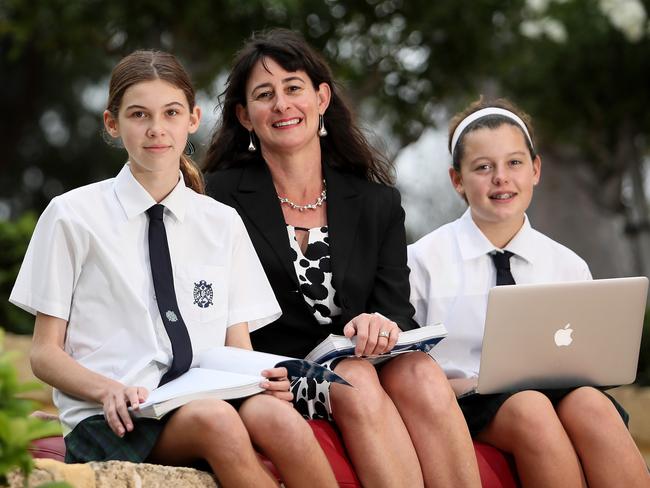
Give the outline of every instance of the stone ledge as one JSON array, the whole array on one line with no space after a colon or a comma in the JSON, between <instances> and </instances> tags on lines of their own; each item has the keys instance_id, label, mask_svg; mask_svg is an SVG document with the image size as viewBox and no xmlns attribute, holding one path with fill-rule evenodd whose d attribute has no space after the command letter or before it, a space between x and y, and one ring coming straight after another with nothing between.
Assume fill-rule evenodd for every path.
<instances>
[{"instance_id":1,"label":"stone ledge","mask_svg":"<svg viewBox=\"0 0 650 488\"><path fill-rule=\"evenodd\" d=\"M30 475L26 487L36 487L46 482L64 481L76 488L165 488L170 486L192 488L217 488L218 485L211 474L191 468L156 465L143 463L139 464L118 461L98 462L93 462L85 464L67 464L49 459L35 459L36 467ZM23 477L18 471L9 475L9 488L21 488L25 486Z\"/></svg>"}]
</instances>

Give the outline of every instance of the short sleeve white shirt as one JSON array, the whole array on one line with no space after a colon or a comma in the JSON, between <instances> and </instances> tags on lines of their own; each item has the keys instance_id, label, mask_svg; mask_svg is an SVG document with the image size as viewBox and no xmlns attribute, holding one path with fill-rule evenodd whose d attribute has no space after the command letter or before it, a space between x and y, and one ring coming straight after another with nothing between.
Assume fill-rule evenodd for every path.
<instances>
[{"instance_id":1,"label":"short sleeve white shirt","mask_svg":"<svg viewBox=\"0 0 650 488\"><path fill-rule=\"evenodd\" d=\"M12 303L32 313L39 312L67 320L65 351L86 368L126 384L154 389L171 364L171 345L157 307L149 261L147 209L156 203L133 176L127 163L115 178L76 189L53 199L39 219L10 298ZM164 220L169 246L178 305L189 333L195 358L202 350L224 344L227 327L246 321L251 331L270 323L280 316L280 309L243 224L236 211L186 187L181 174L179 183L161 203L165 206ZM84 418L103 412L101 406L74 398L55 389L54 401L59 410L65 434Z\"/></svg>"},{"instance_id":2,"label":"short sleeve white shirt","mask_svg":"<svg viewBox=\"0 0 650 488\"><path fill-rule=\"evenodd\" d=\"M411 301L416 311L415 319L421 326L442 322L448 330L448 336L432 350L431 354L445 371L449 378L478 377L487 304L487 295L490 288L496 285L496 272L489 253L500 250L493 245L475 224L469 208L460 218L437 229L408 247L408 264L410 268ZM526 215L522 228L504 248L514 254L510 259L511 271L516 283L523 284L590 280L591 276L588 266L577 254L532 228Z\"/></svg>"}]
</instances>

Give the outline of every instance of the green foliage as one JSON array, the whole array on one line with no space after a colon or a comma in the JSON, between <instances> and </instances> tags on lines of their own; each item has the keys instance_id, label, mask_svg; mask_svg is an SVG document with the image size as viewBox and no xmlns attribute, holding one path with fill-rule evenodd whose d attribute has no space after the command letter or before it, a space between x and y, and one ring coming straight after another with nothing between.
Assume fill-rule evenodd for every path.
<instances>
[{"instance_id":1,"label":"green foliage","mask_svg":"<svg viewBox=\"0 0 650 488\"><path fill-rule=\"evenodd\" d=\"M638 368L637 373L636 384L643 386L650 386L650 307L646 312L644 321L643 334L641 344Z\"/></svg>"},{"instance_id":2,"label":"green foliage","mask_svg":"<svg viewBox=\"0 0 650 488\"><path fill-rule=\"evenodd\" d=\"M287 27L300 31L328 58L350 97L369 119L389 129L401 145L414 141L425 127L435 125L441 107L453 112L481 93L509 95L534 114L542 136L578 148L582 159L589 161L596 183L613 182L613 192L592 192L608 207L620 211L620 185L616 185L632 157L623 150L632 143L643 153L648 149L645 136L650 128L650 93L644 81L650 65L648 33L631 41L602 10L601 2L586 0L531 2L523 0L478 0L470 2L409 0L372 0L349 2L338 0L194 0L181 8L171 0L144 1L54 0L46 2L0 1L0 107L10 123L0 137L9 171L0 172L0 187L5 189L15 216L27 209L41 210L52 196L68 189L114 175L125 154L104 145L100 135L105 86L111 67L123 55L137 48L159 48L176 53L190 70L197 87L214 96L221 87L215 81L226 72L235 51L252 31L273 27Z\"/></svg>"},{"instance_id":3,"label":"green foliage","mask_svg":"<svg viewBox=\"0 0 650 488\"><path fill-rule=\"evenodd\" d=\"M35 402L18 397L23 393L34 390L40 387L36 382L22 383L18 381L13 361L18 353L9 351L4 351L2 345L4 337L4 331L0 328L0 484L6 483L6 476L12 469L19 468L26 474L30 472L33 466L33 461L27 449L31 441L39 438L62 434L59 423L45 421L28 416L35 408Z\"/></svg>"},{"instance_id":4,"label":"green foliage","mask_svg":"<svg viewBox=\"0 0 650 488\"><path fill-rule=\"evenodd\" d=\"M643 27L638 36L631 39L629 31L618 26L603 10L603 3L591 0L549 1L546 8L539 11L529 8L523 11L515 43L511 45L499 79L503 92L511 96L534 115L539 134L555 146L573 150L572 164L587 164L590 175L582 184L586 185L594 201L606 210L623 214L625 205L632 205L624 191L623 179L633 166L640 164L650 149L647 133L650 128L650 113L646 108L650 102L650 92L645 81L650 65L650 31L640 17ZM525 24L543 32L523 34ZM544 26L554 25L555 36L544 32ZM616 8L626 10L625 2L618 1ZM650 12L649 2L644 2L646 14Z\"/></svg>"},{"instance_id":5,"label":"green foliage","mask_svg":"<svg viewBox=\"0 0 650 488\"><path fill-rule=\"evenodd\" d=\"M144 1L54 0L46 2L3 0L0 7L0 109L11 122L0 136L8 171L0 172L0 187L4 188L14 216L28 209L41 210L54 194L114 175L124 159L123 152L107 147L101 139L101 115L109 70L121 56L137 48L159 48L177 53L192 74L197 87L215 96L235 51L252 31L273 27L286 27L301 31L329 60L352 101L371 119L391 131L401 145L414 141L425 127L435 125L441 107L453 112L481 93L509 95L535 116L542 137L578 148L581 158L589 162L595 183L612 183L612 193L592 192L609 208L620 211L620 178L632 156L624 151L630 143L641 153L648 151L646 135L650 129L650 93L644 80L650 67L648 32L632 40L603 12L602 2L583 0L532 2L521 0L478 0L470 2L410 0L371 0L352 2L337 0L194 0L181 8L171 0Z\"/></svg>"},{"instance_id":6,"label":"green foliage","mask_svg":"<svg viewBox=\"0 0 650 488\"><path fill-rule=\"evenodd\" d=\"M425 126L433 124L435 109L440 103L477 90L502 45L504 24L496 24L493 18L508 18L521 7L523 0L481 0L468 4L452 0L437 2L390 0L347 2L340 0L194 0L181 8L172 0L143 1L53 0L46 2L7 0L0 2L0 102L5 119L12 121L0 135L8 170L0 172L0 181L13 215L19 215L28 209L42 210L54 194L114 175L125 158L124 152L107 147L101 139L101 117L109 71L119 58L137 48L158 48L176 53L191 72L197 88L214 95L222 88L216 81L226 73L234 53L253 31L273 27L288 27L302 32L329 60L351 99L374 121L382 121L404 144L417 138ZM203 106L205 114L214 108Z\"/></svg>"},{"instance_id":7,"label":"green foliage","mask_svg":"<svg viewBox=\"0 0 650 488\"><path fill-rule=\"evenodd\" d=\"M36 223L36 215L32 212L28 212L15 221L0 221L0 247L3 251L0 255L0 323L9 331L21 334L29 334L33 331L34 317L30 314L9 303L8 299L15 281Z\"/></svg>"}]
</instances>

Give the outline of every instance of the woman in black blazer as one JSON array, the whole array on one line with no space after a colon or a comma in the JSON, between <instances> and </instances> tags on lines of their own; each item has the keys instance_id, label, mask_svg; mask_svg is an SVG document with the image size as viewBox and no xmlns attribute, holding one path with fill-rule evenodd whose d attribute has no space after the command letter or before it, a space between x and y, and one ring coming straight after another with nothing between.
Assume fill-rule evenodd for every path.
<instances>
[{"instance_id":1,"label":"woman in black blazer","mask_svg":"<svg viewBox=\"0 0 650 488\"><path fill-rule=\"evenodd\" d=\"M275 30L250 39L236 57L224 95L221 123L213 137L206 160L207 194L238 209L284 313L276 322L251 335L255 349L302 358L331 332L357 338L356 355L380 354L393 348L400 331L417 327L410 302L403 212L398 191L391 186L391 167L369 146L337 91L327 64L295 32ZM481 486L470 436L448 381L436 363L425 353L409 353L393 359L378 370L362 358L350 358L328 365L356 387L299 382L292 388L296 407L307 417L332 419L337 423L360 480L365 486Z\"/></svg>"}]
</instances>

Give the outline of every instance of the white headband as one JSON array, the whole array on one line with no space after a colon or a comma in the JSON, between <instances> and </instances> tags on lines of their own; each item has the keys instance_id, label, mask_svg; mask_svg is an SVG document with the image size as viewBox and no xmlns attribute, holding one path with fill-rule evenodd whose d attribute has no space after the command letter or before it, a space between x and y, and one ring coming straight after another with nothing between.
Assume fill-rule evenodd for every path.
<instances>
[{"instance_id":1,"label":"white headband","mask_svg":"<svg viewBox=\"0 0 650 488\"><path fill-rule=\"evenodd\" d=\"M501 115L510 119L517 123L521 128L525 134L532 148L533 144L525 123L519 116L508 110L496 107L488 107L472 113L460 122L452 135L451 150L452 158L459 139L463 132L470 124L478 119L491 115Z\"/></svg>"}]
</instances>

